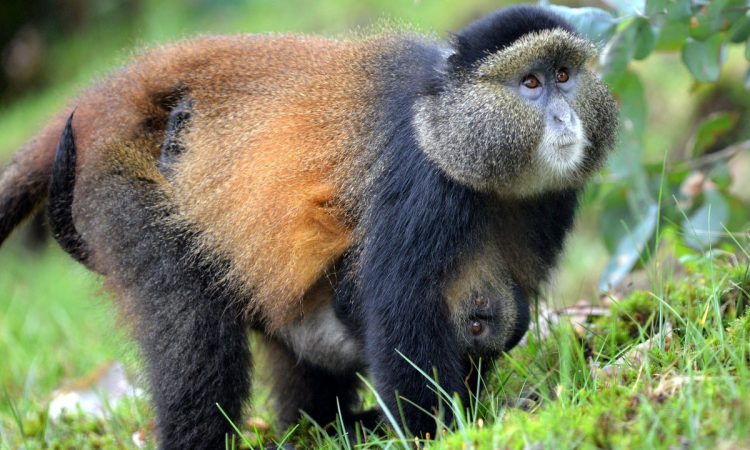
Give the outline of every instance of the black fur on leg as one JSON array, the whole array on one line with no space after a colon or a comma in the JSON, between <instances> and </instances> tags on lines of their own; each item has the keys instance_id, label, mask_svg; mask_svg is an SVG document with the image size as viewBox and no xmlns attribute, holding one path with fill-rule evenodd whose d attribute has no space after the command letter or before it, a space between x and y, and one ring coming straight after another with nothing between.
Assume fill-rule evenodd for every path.
<instances>
[{"instance_id":1,"label":"black fur on leg","mask_svg":"<svg viewBox=\"0 0 750 450\"><path fill-rule=\"evenodd\" d=\"M462 250L479 234L476 212L481 210L478 200L468 191L452 184L430 167L417 157L411 160L396 162L413 177L384 180L383 191L376 194L371 217L371 229L362 249L358 291L363 310L365 355L378 390L393 414L399 414L394 392L409 401L402 402L407 428L416 435L435 432L434 418L420 411L436 412L439 402L428 379L421 375L404 357L427 374L436 374L439 383L449 394L458 393L466 405L468 392L463 379L468 370L468 361L459 344L452 328L448 310L443 300L443 282L455 268ZM446 422L451 423L451 413L446 410ZM419 408L411 407L408 402L414 402Z\"/></svg>"},{"instance_id":2,"label":"black fur on leg","mask_svg":"<svg viewBox=\"0 0 750 450\"><path fill-rule=\"evenodd\" d=\"M129 307L135 312L137 335L147 362L152 393L157 412L158 435L161 448L217 448L223 445L225 433L232 433L230 425L217 408L218 403L233 422L240 419L243 402L249 395L250 353L241 312L230 291L217 283L223 278L223 267L190 258L189 249L193 247L189 235L179 230L166 230L155 206L160 200L154 198L152 187L141 181L132 181L121 184L113 182L111 188L117 211L108 211L112 235L122 237L113 244L120 266L117 274L118 282L128 287L128 295L134 303Z\"/></svg>"},{"instance_id":3,"label":"black fur on leg","mask_svg":"<svg viewBox=\"0 0 750 450\"><path fill-rule=\"evenodd\" d=\"M400 402L406 426L414 435L435 434L435 417L422 412L436 413L440 403L433 386L411 363L430 375L436 374L439 383L449 394L458 393L465 405L469 393L463 380L469 371L469 361L451 325L448 308L443 299L444 282L457 268L463 253L476 247L488 223L484 196L450 180L421 152L412 124L411 113L415 97L434 91L441 57L439 51L414 43L394 58L383 60L382 109L385 113L376 127L378 135L388 136L387 145L379 152L375 166L377 172L356 233L363 238L358 249L352 251L342 260L343 281L336 291L337 312L344 322L352 325L354 334L362 340L369 371L377 389L391 413L398 417ZM445 409L445 422L450 423L453 415Z\"/></svg>"},{"instance_id":4,"label":"black fur on leg","mask_svg":"<svg viewBox=\"0 0 750 450\"><path fill-rule=\"evenodd\" d=\"M321 427L327 427L335 422L340 409L346 431L352 433L355 423L364 422L364 426L371 430L378 424L379 414L373 411L361 412L353 412L359 400L357 389L361 383L355 373L334 374L300 360L281 343L269 339L264 342L268 348L267 357L273 378L273 395L279 426L281 431L298 422L302 411Z\"/></svg>"},{"instance_id":5,"label":"black fur on leg","mask_svg":"<svg viewBox=\"0 0 750 450\"><path fill-rule=\"evenodd\" d=\"M98 250L96 263L105 266L108 284L120 293L127 314L132 320L146 363L153 402L156 408L158 441L160 449L215 449L224 447L225 434L233 432L231 426L218 409L218 403L232 421L240 420L243 401L248 397L251 358L242 314L231 289L223 282L226 264L206 254L194 255L195 236L171 219L173 213L157 182L129 175L124 165L102 175L86 193L89 221L82 221L82 232ZM64 163L72 158L63 158L55 171L66 180L75 180L74 165ZM71 139L64 137L66 155L75 158L75 147Z\"/></svg>"},{"instance_id":6,"label":"black fur on leg","mask_svg":"<svg viewBox=\"0 0 750 450\"><path fill-rule=\"evenodd\" d=\"M225 433L232 433L230 425L217 408L218 403L232 421L240 420L242 404L249 394L250 354L241 312L229 291L216 283L223 277L223 269L212 264L191 260L188 252L192 246L189 236L176 230L165 231L159 217L147 217L157 212L148 204L150 187L139 182L124 186L115 198L120 204L120 217L113 217L113 228L119 225L124 234L138 241L133 243L123 238L120 257L122 268L119 275L134 297L139 340L148 364L152 393L156 405L160 447L165 448L217 448L223 445Z\"/></svg>"}]
</instances>

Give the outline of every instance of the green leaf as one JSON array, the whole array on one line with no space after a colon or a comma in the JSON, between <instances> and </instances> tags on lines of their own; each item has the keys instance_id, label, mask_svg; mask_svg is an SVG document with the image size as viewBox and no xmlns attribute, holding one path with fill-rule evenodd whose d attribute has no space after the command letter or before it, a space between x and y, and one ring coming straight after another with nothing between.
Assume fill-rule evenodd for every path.
<instances>
[{"instance_id":1,"label":"green leaf","mask_svg":"<svg viewBox=\"0 0 750 450\"><path fill-rule=\"evenodd\" d=\"M692 0L668 0L667 11L667 20L672 21L689 21L689 19L692 15Z\"/></svg>"},{"instance_id":2,"label":"green leaf","mask_svg":"<svg viewBox=\"0 0 750 450\"><path fill-rule=\"evenodd\" d=\"M644 213L635 227L631 229L622 226L622 236L609 262L604 270L600 279L598 287L600 292L605 292L617 287L627 276L638 261L641 254L652 237L655 231L658 218L658 208L656 204L651 204L646 209Z\"/></svg>"},{"instance_id":3,"label":"green leaf","mask_svg":"<svg viewBox=\"0 0 750 450\"><path fill-rule=\"evenodd\" d=\"M646 7L645 0L603 0L605 3L617 11L620 16L641 16L645 14Z\"/></svg>"},{"instance_id":4,"label":"green leaf","mask_svg":"<svg viewBox=\"0 0 750 450\"><path fill-rule=\"evenodd\" d=\"M668 22L661 28L656 45L656 50L669 51L674 51L679 50L683 46L689 35L689 22L685 21L686 22Z\"/></svg>"},{"instance_id":5,"label":"green leaf","mask_svg":"<svg viewBox=\"0 0 750 450\"><path fill-rule=\"evenodd\" d=\"M722 35L718 34L704 42L689 38L682 51L682 60L695 79L700 82L714 82L719 79L721 65L725 56L725 47Z\"/></svg>"},{"instance_id":6,"label":"green leaf","mask_svg":"<svg viewBox=\"0 0 750 450\"><path fill-rule=\"evenodd\" d=\"M657 35L656 32L647 19L643 18L639 18L636 20L635 43L635 47L633 56L635 60L640 60L644 59L652 52L655 47Z\"/></svg>"},{"instance_id":7,"label":"green leaf","mask_svg":"<svg viewBox=\"0 0 750 450\"><path fill-rule=\"evenodd\" d=\"M608 161L608 165L612 178L626 184L637 193L638 198L649 198L647 175L641 161L642 157L642 138L645 127L646 113L645 95L643 86L638 76L631 72L626 72L617 85L613 85L612 89L620 103L620 128L618 134L618 140L616 149Z\"/></svg>"},{"instance_id":8,"label":"green leaf","mask_svg":"<svg viewBox=\"0 0 750 450\"><path fill-rule=\"evenodd\" d=\"M748 15L750 6L750 3L746 0L727 0L721 12L721 29L726 30L736 23L740 21Z\"/></svg>"},{"instance_id":9,"label":"green leaf","mask_svg":"<svg viewBox=\"0 0 750 450\"><path fill-rule=\"evenodd\" d=\"M750 37L750 11L739 19L733 22L728 31L729 40L734 43L738 43L744 41Z\"/></svg>"},{"instance_id":10,"label":"green leaf","mask_svg":"<svg viewBox=\"0 0 750 450\"><path fill-rule=\"evenodd\" d=\"M600 8L590 7L573 8L564 6L554 5L548 7L549 9L563 17L571 23L582 36L593 42L602 43L607 41L611 37L615 30L617 23L615 18L608 12Z\"/></svg>"},{"instance_id":11,"label":"green leaf","mask_svg":"<svg viewBox=\"0 0 750 450\"><path fill-rule=\"evenodd\" d=\"M712 0L701 7L691 20L690 33L690 37L697 40L703 41L708 39L721 30L724 21L722 12L728 5L729 0Z\"/></svg>"},{"instance_id":12,"label":"green leaf","mask_svg":"<svg viewBox=\"0 0 750 450\"><path fill-rule=\"evenodd\" d=\"M745 58L750 61L750 37L749 37L746 42L745 45Z\"/></svg>"},{"instance_id":13,"label":"green leaf","mask_svg":"<svg viewBox=\"0 0 750 450\"><path fill-rule=\"evenodd\" d=\"M699 125L698 129L694 138L692 152L692 156L695 157L702 155L714 145L718 141L721 136L735 128L739 117L737 113L722 112L711 115Z\"/></svg>"},{"instance_id":14,"label":"green leaf","mask_svg":"<svg viewBox=\"0 0 750 450\"><path fill-rule=\"evenodd\" d=\"M626 71L616 84L610 86L620 104L620 129L618 135L618 145L608 164L612 176L618 179L641 177L644 170L641 164L642 140L647 113L644 88L639 78L635 73Z\"/></svg>"},{"instance_id":15,"label":"green leaf","mask_svg":"<svg viewBox=\"0 0 750 450\"><path fill-rule=\"evenodd\" d=\"M704 193L704 202L696 211L682 222L683 239L686 244L695 249L705 251L715 244L719 241L724 231L724 226L727 222L729 217L729 206L723 195L718 190L706 190Z\"/></svg>"},{"instance_id":16,"label":"green leaf","mask_svg":"<svg viewBox=\"0 0 750 450\"><path fill-rule=\"evenodd\" d=\"M670 2L669 0L647 0L645 7L645 14L650 18L659 15L666 15Z\"/></svg>"},{"instance_id":17,"label":"green leaf","mask_svg":"<svg viewBox=\"0 0 750 450\"><path fill-rule=\"evenodd\" d=\"M598 200L604 207L598 218L598 231L608 252L614 254L622 236L623 228L623 223L627 223L632 216L626 196L627 186L619 182L616 188L606 194Z\"/></svg>"},{"instance_id":18,"label":"green leaf","mask_svg":"<svg viewBox=\"0 0 750 450\"><path fill-rule=\"evenodd\" d=\"M744 87L746 90L750 90L750 69L747 70L744 81Z\"/></svg>"},{"instance_id":19,"label":"green leaf","mask_svg":"<svg viewBox=\"0 0 750 450\"><path fill-rule=\"evenodd\" d=\"M716 163L709 171L707 175L707 178L716 185L718 189L723 195L728 193L732 183L732 173L731 173L726 160Z\"/></svg>"},{"instance_id":20,"label":"green leaf","mask_svg":"<svg viewBox=\"0 0 750 450\"><path fill-rule=\"evenodd\" d=\"M620 113L625 122L623 122L624 132L631 133L640 139L645 130L647 108L645 96L645 90L639 76L634 72L628 71L623 74L618 83L610 86L618 99L620 104Z\"/></svg>"},{"instance_id":21,"label":"green leaf","mask_svg":"<svg viewBox=\"0 0 750 450\"><path fill-rule=\"evenodd\" d=\"M689 35L692 15L692 0L649 0L647 4L647 14L651 24L659 29L658 37L656 45L656 49L661 50L673 51L681 48Z\"/></svg>"},{"instance_id":22,"label":"green leaf","mask_svg":"<svg viewBox=\"0 0 750 450\"><path fill-rule=\"evenodd\" d=\"M600 56L600 64L605 81L610 84L617 84L627 71L628 62L634 57L637 28L637 22L634 18L622 24L620 29L604 48Z\"/></svg>"},{"instance_id":23,"label":"green leaf","mask_svg":"<svg viewBox=\"0 0 750 450\"><path fill-rule=\"evenodd\" d=\"M646 4L646 15L652 24L656 26L661 27L669 23L682 22L689 25L689 20L692 15L692 8L691 0L648 0Z\"/></svg>"}]
</instances>

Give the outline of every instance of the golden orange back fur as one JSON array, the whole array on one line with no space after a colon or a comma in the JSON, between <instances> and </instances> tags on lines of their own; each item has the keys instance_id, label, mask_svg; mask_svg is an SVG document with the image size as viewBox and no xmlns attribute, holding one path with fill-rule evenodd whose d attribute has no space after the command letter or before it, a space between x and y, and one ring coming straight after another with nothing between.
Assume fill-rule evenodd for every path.
<instances>
[{"instance_id":1,"label":"golden orange back fur","mask_svg":"<svg viewBox=\"0 0 750 450\"><path fill-rule=\"evenodd\" d=\"M121 158L129 159L127 165L139 175L159 182L170 195L182 220L199 230L204 246L231 261L230 280L246 294L250 313L259 313L271 330L300 317L320 296L309 292L351 244L351 228L346 204L344 180L352 178L357 154L364 146L362 129L367 123L367 106L375 94L370 71L377 52L384 46L377 39L347 42L318 38L283 36L249 36L188 41L149 52L130 67L82 97L77 103L74 125L80 154L79 192L103 180L87 180L87 174L107 172L101 168L124 163ZM155 168L172 94L186 91L193 105L190 124L182 139L186 150L174 166L170 185ZM92 215L96 211L79 211L81 216Z\"/></svg>"}]
</instances>

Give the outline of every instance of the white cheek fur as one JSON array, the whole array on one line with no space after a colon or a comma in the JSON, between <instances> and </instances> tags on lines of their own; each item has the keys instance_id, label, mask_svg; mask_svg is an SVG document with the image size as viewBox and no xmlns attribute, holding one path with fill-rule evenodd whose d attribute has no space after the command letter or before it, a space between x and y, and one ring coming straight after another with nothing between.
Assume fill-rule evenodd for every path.
<instances>
[{"instance_id":1,"label":"white cheek fur","mask_svg":"<svg viewBox=\"0 0 750 450\"><path fill-rule=\"evenodd\" d=\"M546 127L540 144L537 151L538 167L542 172L554 178L562 177L572 175L578 170L584 160L585 150L589 143L585 136L581 122L576 116L573 125L566 132L560 133L552 130L548 127Z\"/></svg>"}]
</instances>

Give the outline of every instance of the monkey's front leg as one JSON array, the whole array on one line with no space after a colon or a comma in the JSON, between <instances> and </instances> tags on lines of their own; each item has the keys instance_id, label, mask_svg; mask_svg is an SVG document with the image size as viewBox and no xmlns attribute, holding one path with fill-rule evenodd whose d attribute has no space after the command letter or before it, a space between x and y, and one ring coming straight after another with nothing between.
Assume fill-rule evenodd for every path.
<instances>
[{"instance_id":1,"label":"monkey's front leg","mask_svg":"<svg viewBox=\"0 0 750 450\"><path fill-rule=\"evenodd\" d=\"M382 303L375 301L366 303L365 322L365 350L370 372L374 379L378 391L392 414L398 419L400 411L403 411L403 420L409 430L415 435L435 434L436 425L435 418L442 403L444 413L443 420L449 425L453 416L449 406L437 393L432 381L420 373L414 366L418 367L431 378L436 376L441 388L451 395L458 393L465 405L468 393L463 381L467 370L467 360L458 351L459 347L448 319L440 305L428 300L414 303L400 303L397 296Z\"/></svg>"},{"instance_id":2,"label":"monkey's front leg","mask_svg":"<svg viewBox=\"0 0 750 450\"><path fill-rule=\"evenodd\" d=\"M365 238L357 267L353 304L358 306L350 314L358 316L368 368L378 391L391 413L398 417L401 409L408 429L415 435L434 434L436 427L435 417L441 402L431 379L436 376L441 388L451 396L457 392L465 405L469 394L463 380L470 368L464 345L460 344L443 292L446 275L454 271L463 249L475 233L471 214L448 211L439 204L433 207L423 199L422 210L418 212L409 201L402 205L389 205L389 210L372 216L370 235ZM444 408L444 421L449 424L452 418L450 408ZM414 198L395 193L397 200L409 200ZM453 204L472 206L470 199ZM419 193L434 191L434 183ZM450 224L440 213L455 219ZM434 203L442 202L443 196L435 196Z\"/></svg>"}]
</instances>

